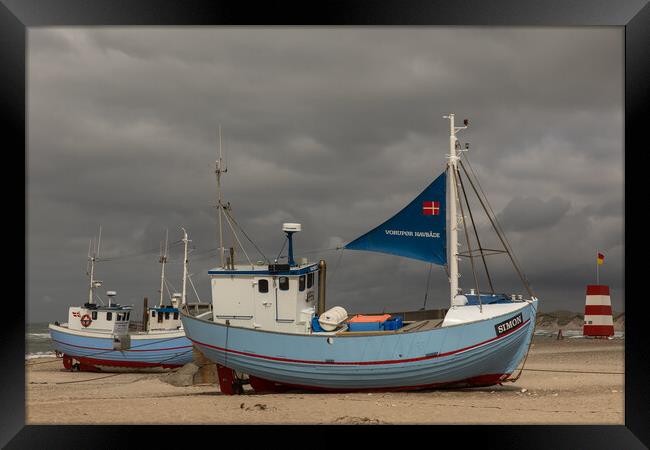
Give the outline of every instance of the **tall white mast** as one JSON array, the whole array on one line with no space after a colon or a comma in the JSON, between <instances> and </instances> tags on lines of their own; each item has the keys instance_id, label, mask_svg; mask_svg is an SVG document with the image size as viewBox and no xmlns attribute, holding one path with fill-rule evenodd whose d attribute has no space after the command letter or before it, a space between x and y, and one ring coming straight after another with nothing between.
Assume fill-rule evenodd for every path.
<instances>
[{"instance_id":1,"label":"tall white mast","mask_svg":"<svg viewBox=\"0 0 650 450\"><path fill-rule=\"evenodd\" d=\"M458 261L458 225L459 219L457 213L457 206L458 198L456 180L456 170L459 157L456 152L458 139L456 137L457 132L467 128L467 120L465 120L463 127L455 127L455 114L452 113L447 116L442 117L450 120L450 152L447 156L448 160L447 199L448 262L449 270L450 294L450 304L453 306L454 297L458 294L458 280L459 276Z\"/></svg>"},{"instance_id":2,"label":"tall white mast","mask_svg":"<svg viewBox=\"0 0 650 450\"><path fill-rule=\"evenodd\" d=\"M161 273L160 296L159 302L159 306L162 307L163 305L164 280L165 278L165 266L167 261L168 241L168 230L166 230L166 236L165 240L164 249L161 253L160 262L162 266Z\"/></svg>"},{"instance_id":3,"label":"tall white mast","mask_svg":"<svg viewBox=\"0 0 650 450\"><path fill-rule=\"evenodd\" d=\"M99 231L99 236L98 241L96 249L92 244L92 255L91 252L91 246L89 243L89 249L88 258L90 262L90 271L89 278L90 276L89 292L89 296L88 303L93 304L95 283L94 276L94 264L96 259L99 252L101 241L101 225Z\"/></svg>"},{"instance_id":4,"label":"tall white mast","mask_svg":"<svg viewBox=\"0 0 650 450\"><path fill-rule=\"evenodd\" d=\"M186 285L188 270L188 244L190 241L187 234L186 230L182 227L183 233L183 237L182 241L184 244L184 255L183 270L182 291L182 295L181 302L184 306L186 303Z\"/></svg>"},{"instance_id":5,"label":"tall white mast","mask_svg":"<svg viewBox=\"0 0 650 450\"><path fill-rule=\"evenodd\" d=\"M218 202L217 206L218 210L219 232L219 247L220 261L221 267L225 267L224 258L223 236L222 229L222 212L223 204L222 206L221 187L220 180L221 174L227 172L227 167L223 166L222 154L221 139L221 125L219 125L219 158L216 162L216 167L215 171L217 180Z\"/></svg>"},{"instance_id":6,"label":"tall white mast","mask_svg":"<svg viewBox=\"0 0 650 450\"><path fill-rule=\"evenodd\" d=\"M94 254L95 254L95 250L92 244L94 239L91 239L89 243L88 259L90 264L90 270L88 274L89 276L89 292L88 303L93 303L93 289L94 279L93 281L94 273L94 263L95 259Z\"/></svg>"}]
</instances>

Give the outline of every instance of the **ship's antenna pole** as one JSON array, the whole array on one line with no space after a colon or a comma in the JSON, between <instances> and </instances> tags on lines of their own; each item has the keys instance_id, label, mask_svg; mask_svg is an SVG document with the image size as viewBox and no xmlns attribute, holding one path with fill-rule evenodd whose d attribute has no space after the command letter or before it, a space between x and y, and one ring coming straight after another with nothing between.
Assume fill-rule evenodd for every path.
<instances>
[{"instance_id":1,"label":"ship's antenna pole","mask_svg":"<svg viewBox=\"0 0 650 450\"><path fill-rule=\"evenodd\" d=\"M457 165L459 158L456 151L458 141L456 137L456 133L461 130L466 129L468 125L468 121L464 120L464 126L460 127L455 127L455 113L442 117L450 120L450 152L447 156L448 162L448 172L447 187L448 197L447 208L448 230L448 259L449 271L450 293L450 303L453 307L453 302L455 297L458 293L458 280L459 276L458 261L458 225L459 219L457 215L457 205L458 197L456 181Z\"/></svg>"},{"instance_id":2,"label":"ship's antenna pole","mask_svg":"<svg viewBox=\"0 0 650 450\"><path fill-rule=\"evenodd\" d=\"M94 259L95 261L94 254L95 250L93 244L94 239L90 239L89 244L88 258L90 265L90 270L88 274L90 279L89 290L89 294L88 303L93 303L93 289L94 279L93 281L94 273Z\"/></svg>"},{"instance_id":3,"label":"ship's antenna pole","mask_svg":"<svg viewBox=\"0 0 650 450\"><path fill-rule=\"evenodd\" d=\"M100 225L99 230L98 242L97 249L97 256L99 256L101 243L101 238L102 228Z\"/></svg>"},{"instance_id":4,"label":"ship's antenna pole","mask_svg":"<svg viewBox=\"0 0 650 450\"><path fill-rule=\"evenodd\" d=\"M184 244L184 256L183 269L182 292L182 297L181 299L182 305L186 305L186 285L188 269L188 244L190 241L187 234L186 230L182 227L183 233L183 237L182 241Z\"/></svg>"},{"instance_id":5,"label":"ship's antenna pole","mask_svg":"<svg viewBox=\"0 0 650 450\"><path fill-rule=\"evenodd\" d=\"M166 236L165 240L164 249L161 253L160 260L161 266L162 264L161 275L160 295L159 306L162 307L163 305L164 281L165 279L165 266L167 261L168 243L168 229L166 229Z\"/></svg>"},{"instance_id":6,"label":"ship's antenna pole","mask_svg":"<svg viewBox=\"0 0 650 450\"><path fill-rule=\"evenodd\" d=\"M89 249L89 257L91 265L90 274L89 299L88 303L92 304L94 296L94 264L98 255L99 255L99 251L101 243L101 234L102 228L100 225L99 230L99 235L96 250L93 245L92 255L91 257Z\"/></svg>"},{"instance_id":7,"label":"ship's antenna pole","mask_svg":"<svg viewBox=\"0 0 650 450\"><path fill-rule=\"evenodd\" d=\"M223 236L222 227L222 218L223 208L221 192L221 184L220 182L221 174L227 172L227 167L223 167L222 153L221 136L221 125L219 125L219 158L216 164L216 170L215 170L217 181L218 204L217 205L218 210L219 232L219 247L220 261L221 267L225 267L224 258Z\"/></svg>"}]
</instances>

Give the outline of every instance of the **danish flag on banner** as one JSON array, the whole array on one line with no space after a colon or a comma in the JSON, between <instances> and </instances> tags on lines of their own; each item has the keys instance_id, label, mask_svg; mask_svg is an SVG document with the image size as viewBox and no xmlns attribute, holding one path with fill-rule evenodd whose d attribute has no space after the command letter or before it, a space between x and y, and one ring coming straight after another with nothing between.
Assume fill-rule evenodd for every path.
<instances>
[{"instance_id":1,"label":"danish flag on banner","mask_svg":"<svg viewBox=\"0 0 650 450\"><path fill-rule=\"evenodd\" d=\"M422 209L423 215L439 215L440 211L440 203L437 201L424 201Z\"/></svg>"},{"instance_id":2,"label":"danish flag on banner","mask_svg":"<svg viewBox=\"0 0 650 450\"><path fill-rule=\"evenodd\" d=\"M78 312L74 312L72 313L73 317L79 317L80 315L81 314L77 311Z\"/></svg>"}]
</instances>

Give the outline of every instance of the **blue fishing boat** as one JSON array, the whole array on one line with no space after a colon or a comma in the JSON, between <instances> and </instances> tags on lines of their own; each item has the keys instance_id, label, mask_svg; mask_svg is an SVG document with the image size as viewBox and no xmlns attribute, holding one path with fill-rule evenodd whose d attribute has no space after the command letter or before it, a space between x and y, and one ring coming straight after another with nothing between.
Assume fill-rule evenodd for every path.
<instances>
[{"instance_id":1,"label":"blue fishing boat","mask_svg":"<svg viewBox=\"0 0 650 450\"><path fill-rule=\"evenodd\" d=\"M169 369L179 367L192 361L192 344L185 335L179 315L179 306L186 304L187 254L187 245L189 240L185 231L182 241L185 245L185 254L183 278L183 292L170 294L169 304L163 304L163 289L165 285L165 264L167 260L167 244L160 258L162 265L160 300L158 306L148 307L145 300L143 319L141 324L131 323L131 314L134 308L130 305L119 305L114 302L116 291L107 291L108 304L98 304L94 301L99 298L96 289L102 286L102 282L95 279L95 265L101 241L101 229L96 249L94 243L89 251L89 274L90 281L88 301L81 306L70 306L68 314L68 322L60 324L57 322L49 324L50 336L57 355L62 357L64 367L69 370L94 371L135 371Z\"/></svg>"},{"instance_id":2,"label":"blue fishing boat","mask_svg":"<svg viewBox=\"0 0 650 450\"><path fill-rule=\"evenodd\" d=\"M251 261L244 251L249 264L235 264L233 247L224 262L224 242L220 240L221 266L209 270L212 292L212 311L194 316L181 309L181 319L187 336L206 357L217 364L221 391L226 394L241 393L246 382L257 391L281 391L290 388L338 392L357 391L409 390L455 386L487 386L516 380L522 372L515 373L527 354L532 339L538 302L491 210L473 172L467 170L461 159L469 147L462 149L456 133L469 127L467 120L462 127L455 126L454 115L450 113L450 147L446 169L409 204L388 220L345 245L345 249L393 254L444 267L450 277L449 309L416 311L384 315L359 315L349 318L346 310L339 306L325 310L326 263L293 259L293 235L301 230L301 224L287 223L282 226L288 245L288 263ZM495 291L486 261L487 256L503 254L509 257L527 292L526 296ZM467 196L471 186L503 245L503 249L487 249L481 243ZM468 261L474 278L471 289L465 293L459 286L459 261L462 257ZM223 205L219 188L219 224L223 213L229 224L235 223L229 206ZM477 272L482 263L490 288L480 289ZM460 251L458 235L462 229L466 250ZM217 163L217 183L220 188L221 157Z\"/></svg>"}]
</instances>

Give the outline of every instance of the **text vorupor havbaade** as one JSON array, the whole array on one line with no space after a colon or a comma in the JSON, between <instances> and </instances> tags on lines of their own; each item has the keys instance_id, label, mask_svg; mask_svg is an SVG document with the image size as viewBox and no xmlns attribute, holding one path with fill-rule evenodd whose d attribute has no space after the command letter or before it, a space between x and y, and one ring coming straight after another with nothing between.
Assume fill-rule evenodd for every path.
<instances>
[{"instance_id":1,"label":"text vorupor havbaade","mask_svg":"<svg viewBox=\"0 0 650 450\"><path fill-rule=\"evenodd\" d=\"M440 238L440 233L432 231L419 231L403 230L399 230L385 229L385 234L393 236L419 237L430 238Z\"/></svg>"},{"instance_id":2,"label":"text vorupor havbaade","mask_svg":"<svg viewBox=\"0 0 650 450\"><path fill-rule=\"evenodd\" d=\"M495 325L495 329L497 336L499 336L515 328L523 322L523 317L521 312L517 316Z\"/></svg>"}]
</instances>

